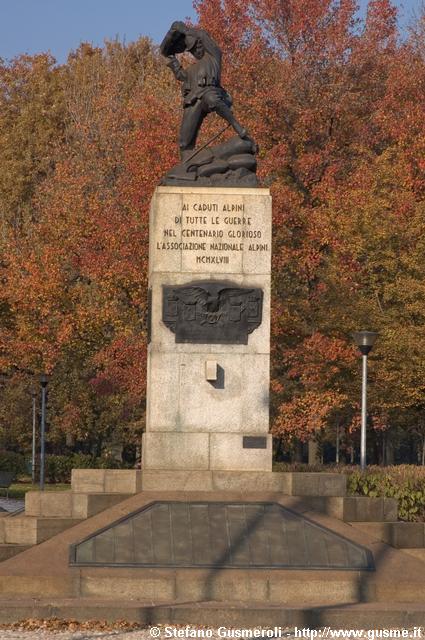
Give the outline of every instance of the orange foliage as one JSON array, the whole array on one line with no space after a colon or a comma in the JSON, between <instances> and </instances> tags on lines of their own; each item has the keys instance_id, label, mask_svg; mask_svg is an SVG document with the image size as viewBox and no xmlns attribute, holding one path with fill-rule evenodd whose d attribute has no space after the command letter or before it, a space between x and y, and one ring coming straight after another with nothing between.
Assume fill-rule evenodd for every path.
<instances>
[{"instance_id":1,"label":"orange foliage","mask_svg":"<svg viewBox=\"0 0 425 640\"><path fill-rule=\"evenodd\" d=\"M409 41L399 43L395 9L390 0L370 0L365 23L358 19L355 0L247 0L195 0L199 21L217 40L224 51L224 84L232 94L238 116L259 143L259 176L273 194L272 411L274 433L304 439L332 424L336 412L349 428L358 409L359 365L349 332L361 328L375 328L381 335L371 361L371 410L379 430L397 420L397 413L424 405L425 318L424 313L425 82L424 19L420 19ZM65 371L71 362L82 363L84 381L97 397L119 397L132 406L143 405L145 379L146 305L149 201L159 178L176 160L180 106L175 82L151 45L145 39L128 46L109 42L103 51L84 44L62 68L53 69L44 57L28 72L28 60L3 71L3 84L11 83L10 73L47 86L59 96L51 116L52 128L63 111L54 148L50 128L40 136L45 142L37 147L40 160L31 165L33 179L27 201L29 216L23 229L12 225L3 234L1 250L4 306L0 306L0 356L3 369ZM77 394L58 407L58 424L69 430L70 421L82 421ZM11 178L0 190L0 201L14 203L9 187L22 167L10 164ZM213 116L202 131L203 141L218 127ZM10 110L0 111L3 129L10 121Z\"/></svg>"}]
</instances>

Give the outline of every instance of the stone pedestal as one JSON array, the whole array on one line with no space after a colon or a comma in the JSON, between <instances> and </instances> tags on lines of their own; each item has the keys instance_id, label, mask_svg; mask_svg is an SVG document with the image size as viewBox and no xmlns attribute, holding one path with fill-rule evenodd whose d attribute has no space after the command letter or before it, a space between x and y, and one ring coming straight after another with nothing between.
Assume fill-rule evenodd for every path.
<instances>
[{"instance_id":1,"label":"stone pedestal","mask_svg":"<svg viewBox=\"0 0 425 640\"><path fill-rule=\"evenodd\" d=\"M147 470L271 470L272 446L269 428L270 287L271 241L271 198L267 189L157 187L151 204L149 277L151 302L150 337L148 352L147 422L143 442L143 468Z\"/></svg>"}]
</instances>

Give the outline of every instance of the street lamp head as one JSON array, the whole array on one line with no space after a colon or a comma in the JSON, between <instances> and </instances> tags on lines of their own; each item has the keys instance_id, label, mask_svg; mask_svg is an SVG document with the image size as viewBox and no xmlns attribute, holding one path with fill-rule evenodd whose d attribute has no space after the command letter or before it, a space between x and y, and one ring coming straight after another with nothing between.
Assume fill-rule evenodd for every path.
<instances>
[{"instance_id":1,"label":"street lamp head","mask_svg":"<svg viewBox=\"0 0 425 640\"><path fill-rule=\"evenodd\" d=\"M378 332L370 331L363 330L361 331L355 332L354 331L352 335L357 346L362 355L367 355L372 349L378 336Z\"/></svg>"},{"instance_id":2,"label":"street lamp head","mask_svg":"<svg viewBox=\"0 0 425 640\"><path fill-rule=\"evenodd\" d=\"M49 378L48 374L44 373L43 372L40 376L40 382L42 387L44 388L47 386L49 379Z\"/></svg>"}]
</instances>

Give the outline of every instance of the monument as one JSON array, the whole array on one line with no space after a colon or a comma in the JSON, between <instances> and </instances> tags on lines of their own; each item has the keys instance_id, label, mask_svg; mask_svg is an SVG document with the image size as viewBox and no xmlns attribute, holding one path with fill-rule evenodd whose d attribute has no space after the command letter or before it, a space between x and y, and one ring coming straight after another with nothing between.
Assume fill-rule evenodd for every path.
<instances>
[{"instance_id":1,"label":"monument","mask_svg":"<svg viewBox=\"0 0 425 640\"><path fill-rule=\"evenodd\" d=\"M186 27L183 22L174 22L160 47L174 73L183 86L183 115L179 140L182 163L168 172L153 196L150 215L150 247L149 264L150 330L148 353L147 421L143 448L143 470L242 470L271 471L272 447L269 425L270 294L271 250L271 199L268 189L256 188L256 145L233 115L230 95L220 85L221 55L219 47L205 31ZM194 149L202 120L211 112L216 112L234 128L237 136L215 147L202 148L198 153ZM197 60L185 70L174 54L189 50Z\"/></svg>"},{"instance_id":2,"label":"monument","mask_svg":"<svg viewBox=\"0 0 425 640\"><path fill-rule=\"evenodd\" d=\"M148 351L148 407L142 469L73 469L70 492L28 492L24 514L0 519L0 565L0 622L28 618L128 619L148 624L169 623L240 627L277 626L375 628L384 611L391 612L391 625L401 627L423 624L425 583L420 561L425 532L422 523L397 522L397 500L346 495L346 475L337 473L273 472L269 414L271 200L268 190L258 188L255 173L256 145L233 115L230 98L220 83L221 52L207 33L174 22L161 47L183 88L184 106L180 143L182 162L168 172L153 195L150 223L150 337ZM238 135L218 145L195 148L201 122L215 110ZM197 62L183 70L175 55L190 50ZM387 542L414 552L414 557L389 547Z\"/></svg>"},{"instance_id":3,"label":"monument","mask_svg":"<svg viewBox=\"0 0 425 640\"><path fill-rule=\"evenodd\" d=\"M257 147L245 128L238 122L231 108L232 100L230 95L221 85L221 67L222 53L217 44L206 31L187 27L183 22L178 21L173 23L162 43L160 48L176 78L182 83L183 107L183 115L179 135L179 145L181 157L181 163L171 169L163 178L163 185L184 185L191 183L197 186L257 186L255 157ZM209 143L194 151L198 136L203 121L210 112L215 112L227 122L225 129L212 138L211 143L227 128L232 127L238 135L222 144L211 147ZM196 61L185 69L181 65L175 55L186 51L190 52Z\"/></svg>"}]
</instances>

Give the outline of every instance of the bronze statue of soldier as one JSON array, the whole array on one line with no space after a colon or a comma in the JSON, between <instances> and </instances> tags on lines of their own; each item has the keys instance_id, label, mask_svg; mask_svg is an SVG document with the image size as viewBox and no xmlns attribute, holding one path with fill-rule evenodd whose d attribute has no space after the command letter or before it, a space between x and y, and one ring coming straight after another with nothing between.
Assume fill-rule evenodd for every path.
<instances>
[{"instance_id":1,"label":"bronze statue of soldier","mask_svg":"<svg viewBox=\"0 0 425 640\"><path fill-rule=\"evenodd\" d=\"M167 64L173 72L177 80L182 81L183 107L183 116L179 136L179 145L182 161L184 162L193 154L201 124L208 113L215 112L231 125L240 138L252 142L246 130L236 119L231 108L232 102L230 95L221 85L221 70L222 52L216 43L205 30L188 27L182 22L176 21L171 26L160 46L160 51L168 60ZM186 68L182 67L175 54L189 51L197 61Z\"/></svg>"}]
</instances>

